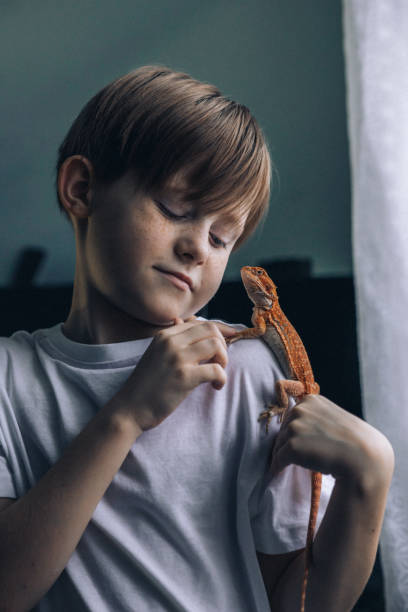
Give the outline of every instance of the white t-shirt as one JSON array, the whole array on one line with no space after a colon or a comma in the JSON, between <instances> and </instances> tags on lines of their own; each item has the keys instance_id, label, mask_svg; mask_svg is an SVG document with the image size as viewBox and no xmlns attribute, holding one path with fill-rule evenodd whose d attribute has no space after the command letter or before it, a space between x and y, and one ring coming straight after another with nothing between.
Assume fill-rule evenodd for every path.
<instances>
[{"instance_id":1,"label":"white t-shirt","mask_svg":"<svg viewBox=\"0 0 408 612\"><path fill-rule=\"evenodd\" d=\"M268 475L268 455L279 425L275 416L267 435L257 416L273 398L275 381L283 376L271 352L261 340L248 340L232 344L228 349L227 384L216 392L209 383L200 384L159 426L143 433L135 442L100 502L63 573L34 610L41 612L123 612L231 612L266 612L269 606L256 556L256 550L271 554L283 553L304 547L310 504L310 472L297 466L290 466L271 479ZM0 497L21 498L59 458L65 448L126 381L151 341L147 339L103 345L87 345L68 340L59 325L31 333L20 331L0 340ZM324 476L318 524L326 508L335 481L331 476Z\"/></svg>"}]
</instances>

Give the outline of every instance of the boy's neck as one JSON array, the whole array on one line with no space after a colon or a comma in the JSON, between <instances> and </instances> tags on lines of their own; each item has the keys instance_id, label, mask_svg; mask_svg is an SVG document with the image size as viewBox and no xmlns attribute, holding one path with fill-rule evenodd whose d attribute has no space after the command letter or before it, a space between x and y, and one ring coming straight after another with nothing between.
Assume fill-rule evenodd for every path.
<instances>
[{"instance_id":1,"label":"boy's neck","mask_svg":"<svg viewBox=\"0 0 408 612\"><path fill-rule=\"evenodd\" d=\"M134 318L116 307L97 292L88 287L79 287L80 283L74 282L73 298L69 314L62 327L62 331L67 338L73 341L85 344L107 344L130 341L154 336L162 328Z\"/></svg>"},{"instance_id":2,"label":"boy's neck","mask_svg":"<svg viewBox=\"0 0 408 612\"><path fill-rule=\"evenodd\" d=\"M153 336L160 328L153 326L149 326L145 323L134 320L131 330L128 325L125 330L112 326L108 329L104 326L100 326L98 323L90 325L85 321L81 319L79 313L71 311L67 319L63 324L62 329L65 336L72 341L84 344L109 344L121 342L131 341Z\"/></svg>"}]
</instances>

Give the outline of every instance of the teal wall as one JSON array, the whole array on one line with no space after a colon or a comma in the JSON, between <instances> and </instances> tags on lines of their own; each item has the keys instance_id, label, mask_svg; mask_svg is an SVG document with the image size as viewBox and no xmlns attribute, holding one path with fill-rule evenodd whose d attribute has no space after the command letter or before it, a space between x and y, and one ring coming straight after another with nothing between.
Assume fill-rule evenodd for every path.
<instances>
[{"instance_id":1,"label":"teal wall","mask_svg":"<svg viewBox=\"0 0 408 612\"><path fill-rule=\"evenodd\" d=\"M43 0L10 0L2 3L0 25L1 126L0 133L1 162L0 167L0 286L7 285L18 251L25 246L41 246L47 249L48 257L38 276L38 284L69 283L73 278L75 259L73 233L57 209L53 186L56 151L72 121L87 100L105 84L120 75L143 64L163 63L215 84L226 94L249 106L265 131L279 177L274 181L270 212L262 230L231 259L226 278L237 278L240 265L276 258L309 257L313 259L313 274L319 276L351 275L350 214L350 184L346 122L341 0L253 0L249 1L153 0L85 0L80 2Z\"/></svg>"}]
</instances>

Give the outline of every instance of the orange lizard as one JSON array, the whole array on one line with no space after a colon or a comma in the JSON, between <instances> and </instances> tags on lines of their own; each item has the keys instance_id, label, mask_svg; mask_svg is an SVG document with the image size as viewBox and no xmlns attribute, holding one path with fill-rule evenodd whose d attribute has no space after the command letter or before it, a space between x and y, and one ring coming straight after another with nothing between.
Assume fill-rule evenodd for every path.
<instances>
[{"instance_id":1,"label":"orange lizard","mask_svg":"<svg viewBox=\"0 0 408 612\"><path fill-rule=\"evenodd\" d=\"M266 432L273 416L277 414L281 423L289 406L289 395L299 401L305 394L319 394L320 388L315 380L306 350L298 334L281 309L279 304L276 286L263 268L246 266L241 269L241 277L249 298L254 303L251 321L254 327L238 332L226 340L228 344L238 340L261 337L273 352L278 360L287 379L276 381L276 392L279 405L271 405L259 415L259 420L266 419ZM310 566L312 562L312 546L321 492L322 474L318 472L311 472L311 506L306 540L305 569L302 586L301 599L301 612L305 610L306 589Z\"/></svg>"}]
</instances>

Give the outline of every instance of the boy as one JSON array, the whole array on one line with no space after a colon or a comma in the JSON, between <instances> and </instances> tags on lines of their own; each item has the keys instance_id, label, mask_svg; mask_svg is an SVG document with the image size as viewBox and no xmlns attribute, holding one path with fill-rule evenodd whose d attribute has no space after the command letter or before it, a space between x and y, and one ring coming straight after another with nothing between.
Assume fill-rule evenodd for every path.
<instances>
[{"instance_id":1,"label":"boy","mask_svg":"<svg viewBox=\"0 0 408 612\"><path fill-rule=\"evenodd\" d=\"M268 348L259 340L240 341L227 349L225 338L235 330L224 324L194 317L218 289L230 254L251 233L265 212L269 196L270 160L261 131L247 108L224 98L216 88L164 67L145 66L113 82L96 95L79 114L60 148L57 169L58 200L75 231L77 257L72 305L67 321L49 329L16 333L0 342L0 591L3 610L77 611L265 611L271 609L297 611L304 564L303 552L309 508L309 469L325 473L323 491L307 599L307 610L350 610L372 571L393 464L391 446L381 433L321 396L308 396L293 409L281 427L273 421L268 434L256 419L273 397L275 381L282 375ZM269 472L271 447L273 472Z\"/></svg>"}]
</instances>

